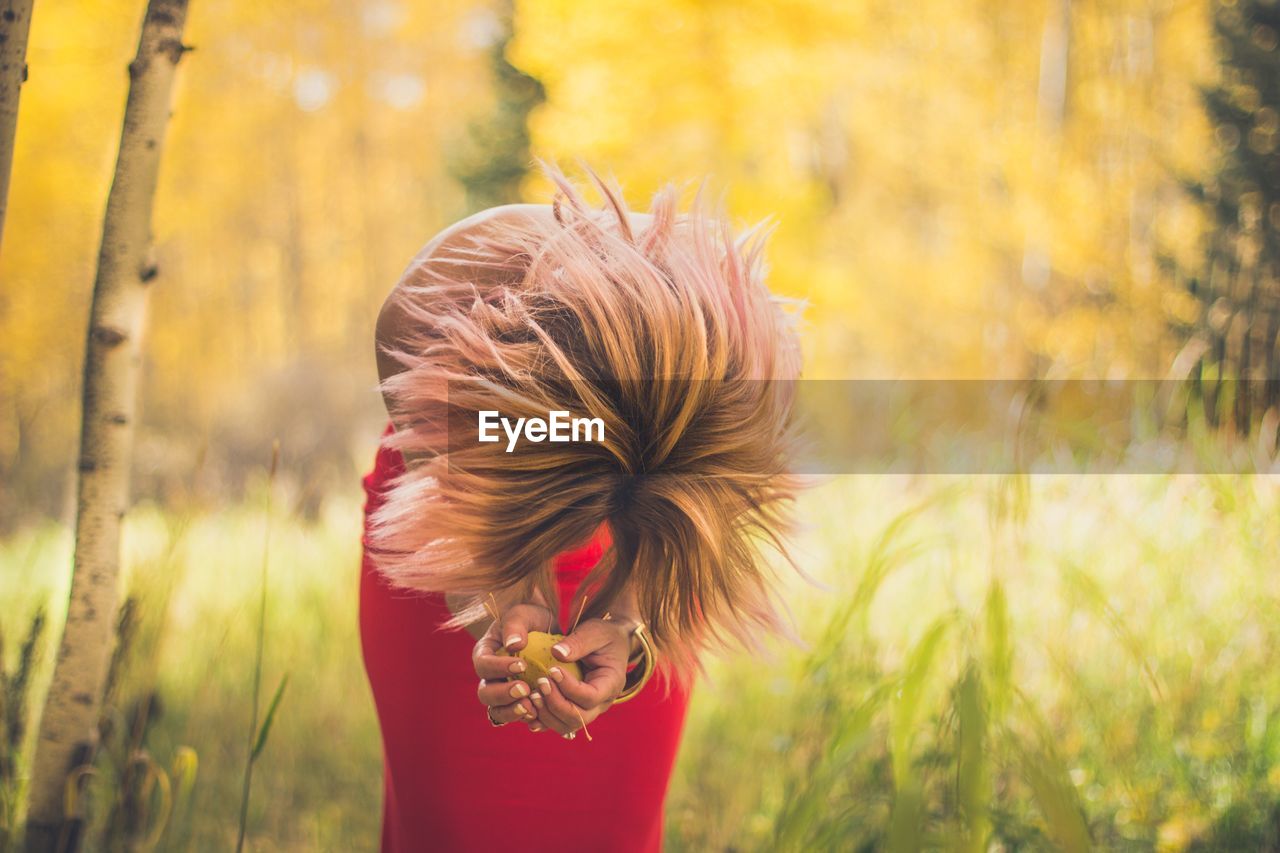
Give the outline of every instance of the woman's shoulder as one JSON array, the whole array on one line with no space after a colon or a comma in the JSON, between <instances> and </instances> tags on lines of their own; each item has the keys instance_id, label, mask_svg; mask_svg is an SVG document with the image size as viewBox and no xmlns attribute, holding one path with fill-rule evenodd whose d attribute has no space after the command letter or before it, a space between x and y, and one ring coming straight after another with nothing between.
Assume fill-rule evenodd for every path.
<instances>
[{"instance_id":1,"label":"woman's shoulder","mask_svg":"<svg viewBox=\"0 0 1280 853\"><path fill-rule=\"evenodd\" d=\"M405 471L404 458L400 451L387 445L385 439L396 432L395 424L389 420L381 435L373 467L362 479L367 498L372 504L380 504L389 480Z\"/></svg>"}]
</instances>

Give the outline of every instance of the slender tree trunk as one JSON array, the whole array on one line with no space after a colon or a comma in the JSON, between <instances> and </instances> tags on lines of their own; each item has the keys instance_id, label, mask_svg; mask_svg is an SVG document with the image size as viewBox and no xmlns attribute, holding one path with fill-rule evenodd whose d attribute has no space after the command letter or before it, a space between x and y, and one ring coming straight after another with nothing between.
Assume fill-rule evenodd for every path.
<instances>
[{"instance_id":1,"label":"slender tree trunk","mask_svg":"<svg viewBox=\"0 0 1280 853\"><path fill-rule=\"evenodd\" d=\"M1036 179L1047 182L1059 173L1063 133L1066 118L1071 42L1071 0L1051 0L1042 31L1037 98L1037 127L1041 135L1033 155L1032 168ZM1022 261L1022 284L1043 295L1052 278L1052 224L1037 221L1029 230L1024 245Z\"/></svg>"},{"instance_id":2,"label":"slender tree trunk","mask_svg":"<svg viewBox=\"0 0 1280 853\"><path fill-rule=\"evenodd\" d=\"M172 85L177 65L186 48L181 41L188 0L149 0L136 58L128 67L130 83L117 162L106 210L86 346L74 564L66 623L39 731L31 782L25 847L30 851L73 849L79 845L79 815L64 814L66 780L75 767L90 760L96 745L103 683L110 658L117 601L120 525L127 506L139 372L149 284L157 273L151 258L150 225L163 138L169 116Z\"/></svg>"},{"instance_id":3,"label":"slender tree trunk","mask_svg":"<svg viewBox=\"0 0 1280 853\"><path fill-rule=\"evenodd\" d=\"M33 0L0 0L0 238L2 238L6 212L17 119L20 90L27 77L27 68L25 60Z\"/></svg>"}]
</instances>

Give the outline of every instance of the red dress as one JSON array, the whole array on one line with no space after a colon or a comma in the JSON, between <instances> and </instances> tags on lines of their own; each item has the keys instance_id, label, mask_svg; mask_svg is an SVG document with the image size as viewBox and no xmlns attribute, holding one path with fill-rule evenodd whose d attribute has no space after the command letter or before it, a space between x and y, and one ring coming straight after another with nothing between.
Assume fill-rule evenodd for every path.
<instances>
[{"instance_id":1,"label":"red dress","mask_svg":"<svg viewBox=\"0 0 1280 853\"><path fill-rule=\"evenodd\" d=\"M443 631L437 627L450 616L442 595L392 588L364 556L360 590L360 629L364 659L381 726L384 750L384 805L381 847L383 852L491 850L500 847L525 851L652 851L661 849L664 800L686 714L689 693L675 682L666 698L655 678L634 700L610 709L589 726L593 739L566 740L551 732L531 733L523 723L493 728L475 694L478 682L470 659L474 640L465 630ZM565 625L570 595L602 555L609 539L600 533L588 545L555 558ZM382 503L386 481L404 469L401 454L380 446L373 470L364 477L366 536L369 515Z\"/></svg>"}]
</instances>

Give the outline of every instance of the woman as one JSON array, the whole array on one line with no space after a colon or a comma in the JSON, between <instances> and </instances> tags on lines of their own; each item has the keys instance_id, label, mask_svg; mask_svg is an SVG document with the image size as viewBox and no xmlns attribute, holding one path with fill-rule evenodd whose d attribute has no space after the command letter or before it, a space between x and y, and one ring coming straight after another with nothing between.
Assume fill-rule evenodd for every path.
<instances>
[{"instance_id":1,"label":"woman","mask_svg":"<svg viewBox=\"0 0 1280 853\"><path fill-rule=\"evenodd\" d=\"M382 728L386 764L382 850L471 850L506 844L526 850L655 850L661 846L662 809L699 655L713 645L755 645L763 633L780 628L770 573L755 551L758 541L780 542L792 496L790 381L798 374L799 358L791 317L764 287L759 239L734 236L727 225L701 208L678 216L674 186L659 191L648 214L629 213L617 189L591 175L606 204L594 210L562 173L543 167L559 189L553 205L505 205L465 219L436 236L411 263L381 312L376 332L380 386L391 418L368 477L360 615L365 660ZM517 678L530 670L518 657L533 630L563 634L552 653L557 662L577 662L583 676L559 666L529 685ZM530 426L559 412L602 427L560 441ZM500 417L507 433L485 440L484 418Z\"/></svg>"}]
</instances>

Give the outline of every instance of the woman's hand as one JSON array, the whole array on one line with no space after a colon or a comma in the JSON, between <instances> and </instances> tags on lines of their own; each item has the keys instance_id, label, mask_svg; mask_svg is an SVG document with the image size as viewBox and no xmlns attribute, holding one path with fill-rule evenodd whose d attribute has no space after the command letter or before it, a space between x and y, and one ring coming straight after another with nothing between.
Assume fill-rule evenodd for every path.
<instances>
[{"instance_id":1,"label":"woman's hand","mask_svg":"<svg viewBox=\"0 0 1280 853\"><path fill-rule=\"evenodd\" d=\"M584 677L580 681L562 667L552 667L550 679L542 678L532 696L538 718L530 723L531 730L540 730L544 727L563 735L573 732L591 722L607 710L624 688L634 622L628 619L592 619L581 622L574 631L552 647L552 656L561 661L576 661L584 665Z\"/></svg>"},{"instance_id":2,"label":"woman's hand","mask_svg":"<svg viewBox=\"0 0 1280 853\"><path fill-rule=\"evenodd\" d=\"M525 646L529 630L544 630L551 622L552 614L550 609L537 603L527 602L507 607L500 620L494 620L473 648L473 665L480 680L476 695L481 703L488 706L491 719L500 725L520 720L537 725L538 713L530 698L530 687L514 677L525 671L525 662L510 656L501 656L496 653L503 647L512 652Z\"/></svg>"}]
</instances>

